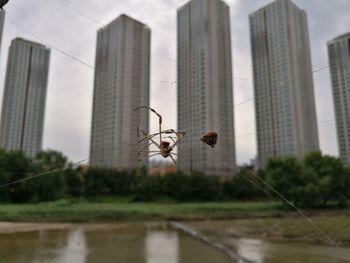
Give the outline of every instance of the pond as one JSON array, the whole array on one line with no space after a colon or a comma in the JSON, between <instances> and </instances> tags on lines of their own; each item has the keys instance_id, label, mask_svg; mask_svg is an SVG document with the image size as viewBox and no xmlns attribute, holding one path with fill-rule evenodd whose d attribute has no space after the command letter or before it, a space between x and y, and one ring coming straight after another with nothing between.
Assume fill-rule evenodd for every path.
<instances>
[{"instance_id":1,"label":"pond","mask_svg":"<svg viewBox=\"0 0 350 263\"><path fill-rule=\"evenodd\" d=\"M257 263L298 262L318 263L329 262L350 262L350 251L346 248L338 248L309 245L301 243L283 243L275 244L257 240L241 239L229 239L235 252L239 255L238 259L233 259L221 251L182 232L178 231L164 223L86 224L10 224L0 223L0 262L19 263L83 263L102 262L107 263L111 262L142 263L199 263L206 262L220 263L233 262L240 263L253 262Z\"/></svg>"}]
</instances>

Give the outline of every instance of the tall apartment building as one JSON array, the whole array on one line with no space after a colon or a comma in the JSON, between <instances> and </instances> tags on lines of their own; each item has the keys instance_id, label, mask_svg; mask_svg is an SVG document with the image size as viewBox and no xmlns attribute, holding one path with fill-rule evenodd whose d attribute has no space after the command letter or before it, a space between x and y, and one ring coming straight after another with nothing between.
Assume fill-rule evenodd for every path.
<instances>
[{"instance_id":1,"label":"tall apartment building","mask_svg":"<svg viewBox=\"0 0 350 263\"><path fill-rule=\"evenodd\" d=\"M125 15L121 15L112 22L98 31L96 57L94 89L93 108L90 154L90 164L93 166L126 169L132 169L137 168L144 164L138 161L137 153L143 145L138 145L137 128L139 126L148 131L149 126L148 121L149 114L147 110L134 111L135 108L149 105L150 74L150 47L151 31L147 26Z\"/></svg>"},{"instance_id":2,"label":"tall apartment building","mask_svg":"<svg viewBox=\"0 0 350 263\"><path fill-rule=\"evenodd\" d=\"M318 132L315 103L308 27L306 11L300 9L289 0L278 0L258 10L250 15L250 27L253 63L256 119L258 150L258 167L265 167L269 158L277 156L294 156L302 159L308 152L319 150Z\"/></svg>"},{"instance_id":3,"label":"tall apartment building","mask_svg":"<svg viewBox=\"0 0 350 263\"><path fill-rule=\"evenodd\" d=\"M223 0L192 0L178 9L178 90L178 131L185 131L186 135L179 145L178 169L185 172L192 172L197 171L209 175L228 176L233 175L236 166L233 103L232 63L231 52L230 20L229 7ZM199 140L209 130L215 131L219 134L218 143L215 148L210 148Z\"/></svg>"},{"instance_id":4,"label":"tall apartment building","mask_svg":"<svg viewBox=\"0 0 350 263\"><path fill-rule=\"evenodd\" d=\"M46 47L40 44L19 38L17 38L12 41L9 52L6 77L2 108L0 135L0 147L9 150L20 150L32 158L36 153L42 149L43 131L49 70L50 50Z\"/></svg>"},{"instance_id":5,"label":"tall apartment building","mask_svg":"<svg viewBox=\"0 0 350 263\"><path fill-rule=\"evenodd\" d=\"M328 51L333 93L338 141L339 146L340 158L345 164L350 166L350 33L338 37L328 43Z\"/></svg>"},{"instance_id":6,"label":"tall apartment building","mask_svg":"<svg viewBox=\"0 0 350 263\"><path fill-rule=\"evenodd\" d=\"M5 14L5 10L0 9L0 50L1 48L2 41L3 31L4 26Z\"/></svg>"}]
</instances>

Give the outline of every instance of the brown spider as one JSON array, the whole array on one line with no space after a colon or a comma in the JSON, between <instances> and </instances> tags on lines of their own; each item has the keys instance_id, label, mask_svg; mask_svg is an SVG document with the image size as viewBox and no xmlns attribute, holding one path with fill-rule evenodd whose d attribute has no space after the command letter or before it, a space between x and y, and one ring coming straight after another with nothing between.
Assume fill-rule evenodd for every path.
<instances>
[{"instance_id":1,"label":"brown spider","mask_svg":"<svg viewBox=\"0 0 350 263\"><path fill-rule=\"evenodd\" d=\"M150 142L141 150L137 153L140 158L143 154L149 155L139 160L143 160L157 155L161 155L162 157L166 158L170 157L176 165L176 162L173 155L177 156L178 155L172 152L177 145L179 141L185 134L185 132L178 132L172 129L161 131L162 120L162 116L153 109L146 106L142 106L134 110L136 111L140 109L147 109L152 111L158 116L159 120L159 132L154 134L149 134L145 131L138 127L137 128L138 135L140 138L140 130L144 137L137 142L140 143L146 140ZM156 151L148 151L148 147L153 144L160 150ZM172 146L169 141L164 141L163 138L170 138L173 142ZM159 144L153 138L159 135ZM165 137L161 135L169 135L172 134L176 136L175 138L171 136ZM152 153L151 155L147 154Z\"/></svg>"},{"instance_id":2,"label":"brown spider","mask_svg":"<svg viewBox=\"0 0 350 263\"><path fill-rule=\"evenodd\" d=\"M203 136L200 140L207 144L213 148L216 144L217 143L218 135L217 133L213 131L209 131L208 133Z\"/></svg>"}]
</instances>

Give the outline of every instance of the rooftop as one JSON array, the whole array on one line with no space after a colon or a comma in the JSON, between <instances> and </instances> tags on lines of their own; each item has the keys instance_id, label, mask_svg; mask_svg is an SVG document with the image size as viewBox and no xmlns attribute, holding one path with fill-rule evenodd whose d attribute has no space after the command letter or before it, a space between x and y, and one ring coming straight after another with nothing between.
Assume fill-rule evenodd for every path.
<instances>
[{"instance_id":1,"label":"rooftop","mask_svg":"<svg viewBox=\"0 0 350 263\"><path fill-rule=\"evenodd\" d=\"M145 29L150 31L150 28L145 24L125 14L122 14L116 18L103 27L98 30L98 31L102 31L106 29L113 24L119 21L120 20L125 19L133 21L133 22L138 24L144 27Z\"/></svg>"},{"instance_id":2,"label":"rooftop","mask_svg":"<svg viewBox=\"0 0 350 263\"><path fill-rule=\"evenodd\" d=\"M342 39L345 38L350 38L350 32L347 32L347 33L340 35L329 41L328 44L332 44L332 43Z\"/></svg>"},{"instance_id":3,"label":"rooftop","mask_svg":"<svg viewBox=\"0 0 350 263\"><path fill-rule=\"evenodd\" d=\"M29 40L19 37L18 37L13 40L11 41L14 42L23 42L33 45L44 48L49 49L48 47L43 44Z\"/></svg>"}]
</instances>

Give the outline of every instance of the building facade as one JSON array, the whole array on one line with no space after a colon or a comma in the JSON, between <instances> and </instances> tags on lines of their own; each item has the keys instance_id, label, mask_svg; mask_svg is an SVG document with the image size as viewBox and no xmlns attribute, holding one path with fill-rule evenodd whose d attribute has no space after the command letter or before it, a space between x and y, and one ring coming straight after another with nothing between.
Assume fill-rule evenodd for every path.
<instances>
[{"instance_id":1,"label":"building facade","mask_svg":"<svg viewBox=\"0 0 350 263\"><path fill-rule=\"evenodd\" d=\"M278 0L258 10L250 15L250 27L253 63L255 101L256 121L258 149L258 167L265 167L269 158L277 156L294 156L302 159L308 152L319 151L319 145L311 59L307 15L305 11L300 9L289 0Z\"/></svg>"},{"instance_id":2,"label":"building facade","mask_svg":"<svg viewBox=\"0 0 350 263\"><path fill-rule=\"evenodd\" d=\"M328 51L333 95L337 133L340 157L344 164L350 166L350 33L338 37L328 43Z\"/></svg>"},{"instance_id":3,"label":"building facade","mask_svg":"<svg viewBox=\"0 0 350 263\"><path fill-rule=\"evenodd\" d=\"M233 103L232 62L231 47L229 6L222 0L192 0L178 9L177 18L178 40L178 130L187 133L179 145L178 170L185 172L201 172L209 175L228 176L233 175L236 167ZM219 135L217 144L214 149L201 142L200 138L208 131L216 131Z\"/></svg>"},{"instance_id":4,"label":"building facade","mask_svg":"<svg viewBox=\"0 0 350 263\"><path fill-rule=\"evenodd\" d=\"M2 108L0 135L0 146L6 150L18 150L22 151L28 156L33 157L36 153L42 149L43 132L49 69L50 51L46 46L19 38L16 38L11 44L9 52L6 77Z\"/></svg>"},{"instance_id":5,"label":"building facade","mask_svg":"<svg viewBox=\"0 0 350 263\"><path fill-rule=\"evenodd\" d=\"M5 16L5 10L1 9L0 10L0 48L1 50L2 42L3 30L4 26Z\"/></svg>"},{"instance_id":6,"label":"building facade","mask_svg":"<svg viewBox=\"0 0 350 263\"><path fill-rule=\"evenodd\" d=\"M147 110L134 111L135 108L149 105L150 74L150 49L151 31L147 26L125 15L121 15L120 17L98 31L95 71L92 124L90 154L90 164L93 166L126 169L135 169L146 163L139 162L137 154L143 145L138 145L137 129L138 125L148 132L149 126L148 122L149 114Z\"/></svg>"}]
</instances>

